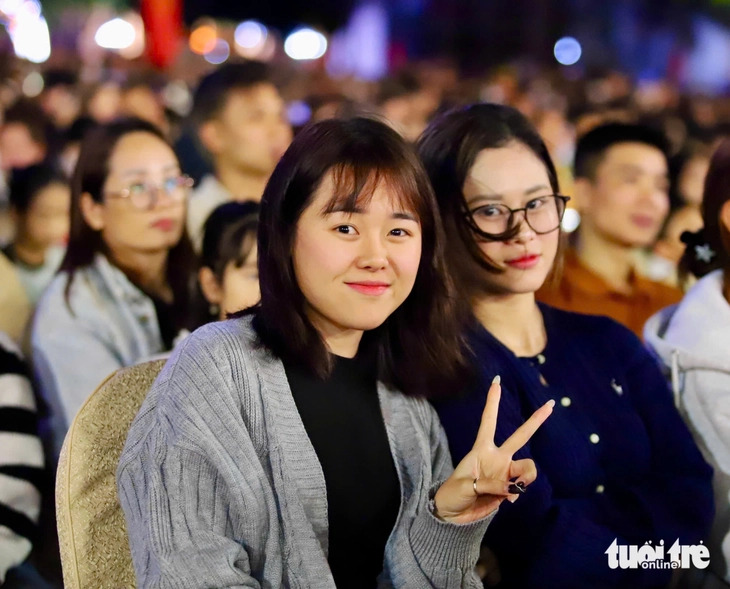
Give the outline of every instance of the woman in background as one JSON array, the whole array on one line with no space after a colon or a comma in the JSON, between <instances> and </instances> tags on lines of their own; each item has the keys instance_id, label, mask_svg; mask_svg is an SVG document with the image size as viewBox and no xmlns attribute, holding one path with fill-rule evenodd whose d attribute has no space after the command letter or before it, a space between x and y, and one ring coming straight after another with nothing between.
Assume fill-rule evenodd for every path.
<instances>
[{"instance_id":1,"label":"woman in background","mask_svg":"<svg viewBox=\"0 0 730 589\"><path fill-rule=\"evenodd\" d=\"M47 163L12 170L9 183L9 197L11 214L16 231L13 241L3 249L3 253L15 264L18 274L31 304L35 304L59 267L63 258L69 230L70 192L69 181L61 170Z\"/></svg>"},{"instance_id":2,"label":"woman in background","mask_svg":"<svg viewBox=\"0 0 730 589\"><path fill-rule=\"evenodd\" d=\"M690 427L698 444L714 468L714 482L716 514L709 545L711 551L710 568L715 576L730 584L730 421L730 190L730 140L724 140L712 157L705 183L702 204L703 229L693 233L685 232L682 237L686 247L680 263L681 277L686 278L690 274L698 280L685 295L681 302L654 315L645 325L644 336L647 345L663 363L670 378L675 401Z\"/></svg>"},{"instance_id":3,"label":"woman in background","mask_svg":"<svg viewBox=\"0 0 730 589\"><path fill-rule=\"evenodd\" d=\"M32 330L33 363L41 393L51 405L55 449L58 453L68 425L83 402L105 378L119 368L171 349L188 314L188 294L194 261L192 248L184 232L185 209L190 182L182 173L173 150L155 126L141 120L129 119L100 126L87 133L72 183L71 228L67 251L60 270L39 303Z\"/></svg>"},{"instance_id":4,"label":"woman in background","mask_svg":"<svg viewBox=\"0 0 730 589\"><path fill-rule=\"evenodd\" d=\"M259 301L260 295L257 262L257 236L259 204L253 201L240 202L232 201L218 206L207 219L203 228L203 238L198 277L198 288L192 304L193 316L192 328L197 327L212 320L224 319L230 314L251 307Z\"/></svg>"}]
</instances>

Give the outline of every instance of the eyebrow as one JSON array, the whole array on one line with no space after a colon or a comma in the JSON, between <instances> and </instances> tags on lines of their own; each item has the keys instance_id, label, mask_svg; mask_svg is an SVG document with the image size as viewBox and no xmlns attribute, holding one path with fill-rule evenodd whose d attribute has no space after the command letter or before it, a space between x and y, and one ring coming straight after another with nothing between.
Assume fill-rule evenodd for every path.
<instances>
[{"instance_id":1,"label":"eyebrow","mask_svg":"<svg viewBox=\"0 0 730 589\"><path fill-rule=\"evenodd\" d=\"M331 210L322 212L324 215L334 213L359 214L363 214L367 211L360 207L350 207L343 204L341 205L337 205ZM418 222L416 216L410 213L398 211L400 212L395 212L391 215L391 219L406 220Z\"/></svg>"},{"instance_id":2,"label":"eyebrow","mask_svg":"<svg viewBox=\"0 0 730 589\"><path fill-rule=\"evenodd\" d=\"M494 201L499 201L503 200L503 195L499 194L487 194L483 195L476 195L467 201L467 205L471 205L476 202L483 200ZM544 184L540 184L532 187L524 191L522 195L529 196L543 190L553 190L550 186Z\"/></svg>"}]
</instances>

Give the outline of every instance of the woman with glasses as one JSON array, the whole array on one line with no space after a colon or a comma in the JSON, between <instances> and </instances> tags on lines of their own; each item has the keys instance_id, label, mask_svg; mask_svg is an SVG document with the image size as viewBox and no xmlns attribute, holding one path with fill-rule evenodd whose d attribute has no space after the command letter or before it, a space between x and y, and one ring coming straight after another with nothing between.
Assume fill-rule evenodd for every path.
<instances>
[{"instance_id":1,"label":"woman with glasses","mask_svg":"<svg viewBox=\"0 0 730 589\"><path fill-rule=\"evenodd\" d=\"M119 368L171 349L186 318L189 280L195 264L191 246L184 232L186 200L191 181L182 174L174 152L158 129L149 123L134 118L102 125L92 130L85 139L72 182L71 225L67 251L59 272L40 301L32 331L33 364L42 394L51 406L55 451L59 450L68 425L83 402L105 378Z\"/></svg>"},{"instance_id":2,"label":"woman with glasses","mask_svg":"<svg viewBox=\"0 0 730 589\"><path fill-rule=\"evenodd\" d=\"M481 384L457 398L436 404L456 462L469 452L479 425L479 408L484 402L484 384L501 374L503 389L496 441L504 440L533 410L552 397L558 401L553 415L517 455L534 460L541 476L515 504L503 504L485 536L485 555L496 558L503 587L575 588L596 587L659 587L669 582L673 569L618 565L618 551L664 541L667 552L678 538L681 545L700 544L712 520L711 472L674 407L665 382L654 361L631 332L609 318L564 312L536 302L534 293L559 266L560 224L568 198L560 195L555 169L541 138L523 115L510 107L482 104L447 113L433 122L420 138L418 149L434 187L447 234L447 251L463 301L474 313L468 341L481 374ZM489 575L488 584L500 584L500 575Z\"/></svg>"}]
</instances>

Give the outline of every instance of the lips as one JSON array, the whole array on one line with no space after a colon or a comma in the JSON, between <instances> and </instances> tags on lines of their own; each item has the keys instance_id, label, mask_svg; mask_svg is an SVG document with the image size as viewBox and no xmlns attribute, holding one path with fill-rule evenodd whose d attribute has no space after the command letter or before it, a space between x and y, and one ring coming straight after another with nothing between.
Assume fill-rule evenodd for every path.
<instances>
[{"instance_id":1,"label":"lips","mask_svg":"<svg viewBox=\"0 0 730 589\"><path fill-rule=\"evenodd\" d=\"M159 219L151 224L151 227L159 229L163 231L170 231L174 229L176 225L175 220L168 218L162 218L164 219Z\"/></svg>"},{"instance_id":2,"label":"lips","mask_svg":"<svg viewBox=\"0 0 730 589\"><path fill-rule=\"evenodd\" d=\"M519 269L528 269L534 267L538 263L540 256L536 254L525 255L514 259L504 261L508 266Z\"/></svg>"},{"instance_id":3,"label":"lips","mask_svg":"<svg viewBox=\"0 0 730 589\"><path fill-rule=\"evenodd\" d=\"M388 283L371 281L363 281L359 282L346 282L347 286L362 294L373 296L377 296L383 294L390 286Z\"/></svg>"},{"instance_id":4,"label":"lips","mask_svg":"<svg viewBox=\"0 0 730 589\"><path fill-rule=\"evenodd\" d=\"M654 217L646 215L632 215L631 218L632 221L636 226L647 229L655 227L655 221Z\"/></svg>"}]
</instances>

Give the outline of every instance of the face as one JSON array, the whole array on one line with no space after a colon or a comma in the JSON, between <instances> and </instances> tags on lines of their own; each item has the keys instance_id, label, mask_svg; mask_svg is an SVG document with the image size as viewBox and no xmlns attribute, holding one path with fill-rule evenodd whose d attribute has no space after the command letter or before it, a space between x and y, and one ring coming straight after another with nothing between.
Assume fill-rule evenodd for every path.
<instances>
[{"instance_id":1,"label":"face","mask_svg":"<svg viewBox=\"0 0 730 589\"><path fill-rule=\"evenodd\" d=\"M23 231L25 236L38 246L47 247L54 245L64 244L68 237L70 213L70 187L61 183L53 183L40 190L33 200L23 220Z\"/></svg>"},{"instance_id":2,"label":"face","mask_svg":"<svg viewBox=\"0 0 730 589\"><path fill-rule=\"evenodd\" d=\"M207 129L203 131L203 141L216 157L226 163L246 173L257 176L269 176L292 139L292 132L286 116L284 104L275 87L270 84L260 84L250 89L230 92L224 107L216 119L206 124Z\"/></svg>"},{"instance_id":3,"label":"face","mask_svg":"<svg viewBox=\"0 0 730 589\"><path fill-rule=\"evenodd\" d=\"M242 265L238 268L234 262L229 262L224 270L220 292L221 296L219 303L221 310L221 319L229 314L251 306L257 303L260 297L257 262L257 249L255 245Z\"/></svg>"},{"instance_id":4,"label":"face","mask_svg":"<svg viewBox=\"0 0 730 589\"><path fill-rule=\"evenodd\" d=\"M536 211L542 206L553 206L553 201L541 198L553 194L546 166L529 148L519 142L512 142L503 147L483 150L479 153L464 183L463 193L468 207L478 224L480 216L490 217L495 210L491 205L501 204L513 209L527 207ZM504 271L500 273L487 273L487 280L492 294L534 293L543 284L551 269L557 252L559 237L559 230L544 234L537 234L524 220L525 212L518 212L514 220L520 223L519 233L512 239L504 241L480 241L480 248L487 258Z\"/></svg>"},{"instance_id":5,"label":"face","mask_svg":"<svg viewBox=\"0 0 730 589\"><path fill-rule=\"evenodd\" d=\"M414 212L403 209L390 188L385 185L377 186L370 201L355 212L336 211L328 214L324 211L333 194L332 177L326 177L298 221L292 256L296 279L306 301L306 311L310 320L324 338L369 330L378 327L402 304L413 288L421 257L421 227Z\"/></svg>"},{"instance_id":6,"label":"face","mask_svg":"<svg viewBox=\"0 0 730 589\"><path fill-rule=\"evenodd\" d=\"M183 234L185 213L185 198L177 200L160 189L167 181L179 177L181 173L177 159L171 148L156 136L146 132L134 132L123 136L117 143L108 162L109 173L103 188L105 196L102 203L95 203L87 194L82 200L82 210L87 221L92 228L101 231L102 237L113 253L144 252L150 253L168 250L177 244ZM119 197L114 193L140 185L155 186L157 199L152 209L141 209L134 206L130 198Z\"/></svg>"},{"instance_id":7,"label":"face","mask_svg":"<svg viewBox=\"0 0 730 589\"><path fill-rule=\"evenodd\" d=\"M0 131L0 164L5 171L15 168L23 168L38 163L44 159L46 151L45 146L34 141L29 132L26 126L20 123L11 122L4 125Z\"/></svg>"},{"instance_id":8,"label":"face","mask_svg":"<svg viewBox=\"0 0 730 589\"><path fill-rule=\"evenodd\" d=\"M669 210L669 186L667 161L660 149L641 143L619 143L608 149L597 168L594 180L578 179L576 185L582 207L583 222L588 230L596 233L606 240L627 247L643 247L653 243Z\"/></svg>"}]
</instances>

